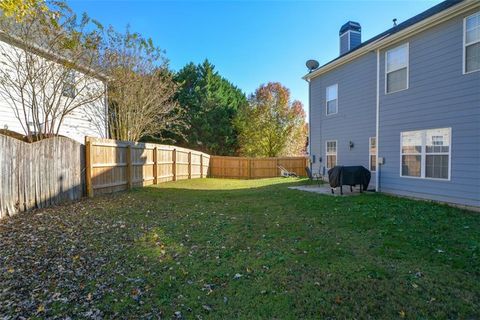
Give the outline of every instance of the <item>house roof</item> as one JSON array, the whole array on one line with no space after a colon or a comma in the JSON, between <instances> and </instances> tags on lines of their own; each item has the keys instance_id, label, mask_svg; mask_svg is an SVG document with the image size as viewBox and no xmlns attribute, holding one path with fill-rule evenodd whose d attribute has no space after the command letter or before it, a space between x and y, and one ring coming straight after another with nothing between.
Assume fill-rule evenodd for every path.
<instances>
[{"instance_id":1,"label":"house roof","mask_svg":"<svg viewBox=\"0 0 480 320\"><path fill-rule=\"evenodd\" d=\"M58 54L45 49L36 45L26 43L26 42L19 38L9 34L0 29L0 40L14 46L30 51L43 57L47 59L54 60L64 63L68 63L72 64L72 61ZM106 82L109 80L108 76L94 69L85 67L77 64L73 64L73 69L75 69L86 74L103 81Z\"/></svg>"},{"instance_id":2,"label":"house roof","mask_svg":"<svg viewBox=\"0 0 480 320\"><path fill-rule=\"evenodd\" d=\"M340 28L339 35L341 35L345 32L349 30L352 30L360 32L361 31L361 27L359 23L357 22L351 21L349 21L346 23Z\"/></svg>"},{"instance_id":3,"label":"house roof","mask_svg":"<svg viewBox=\"0 0 480 320\"><path fill-rule=\"evenodd\" d=\"M420 22L456 5L462 2L468 2L468 0L446 0L411 18L363 42L359 45L353 49L343 54L321 66L303 77L305 79L307 79L315 77L314 72L322 69L343 58L350 56L354 53L367 46L374 43L377 43L391 37L396 34Z\"/></svg>"}]
</instances>

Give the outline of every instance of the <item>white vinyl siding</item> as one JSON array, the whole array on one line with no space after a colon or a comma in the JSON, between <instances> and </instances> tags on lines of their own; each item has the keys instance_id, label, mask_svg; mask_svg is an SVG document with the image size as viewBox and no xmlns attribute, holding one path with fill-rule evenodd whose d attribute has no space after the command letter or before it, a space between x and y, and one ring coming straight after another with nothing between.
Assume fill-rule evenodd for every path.
<instances>
[{"instance_id":1,"label":"white vinyl siding","mask_svg":"<svg viewBox=\"0 0 480 320\"><path fill-rule=\"evenodd\" d=\"M326 113L327 115L336 114L338 111L338 84L336 84L330 86L326 88Z\"/></svg>"},{"instance_id":2,"label":"white vinyl siding","mask_svg":"<svg viewBox=\"0 0 480 320\"><path fill-rule=\"evenodd\" d=\"M441 128L439 129L433 129L418 131L401 132L401 161L400 175L403 177L411 177L450 180L451 152L451 128Z\"/></svg>"},{"instance_id":3,"label":"white vinyl siding","mask_svg":"<svg viewBox=\"0 0 480 320\"><path fill-rule=\"evenodd\" d=\"M326 165L327 169L334 168L337 164L337 141L335 140L328 140L330 141L326 141Z\"/></svg>"},{"instance_id":4,"label":"white vinyl siding","mask_svg":"<svg viewBox=\"0 0 480 320\"><path fill-rule=\"evenodd\" d=\"M376 172L377 160L376 140L376 137L370 137L369 140L369 170L372 172Z\"/></svg>"},{"instance_id":5,"label":"white vinyl siding","mask_svg":"<svg viewBox=\"0 0 480 320\"><path fill-rule=\"evenodd\" d=\"M75 140L81 143L85 143L85 136L103 138L107 136L106 106L106 99L104 98L88 103L79 107L65 117L60 129L59 134ZM22 134L27 134L24 130L26 123L22 125L23 117L19 117L15 114L22 111L19 105L15 106L9 98L0 94L0 128L10 130ZM10 51L17 50L15 46L13 46L7 42L0 40L0 51L5 53ZM92 90L96 90L101 87L106 92L105 84L99 79L92 78L91 86ZM65 83L73 84L81 78L78 71L72 72L72 76ZM0 55L0 67L2 69L5 56ZM61 95L72 93L72 91L68 92L67 87L63 89Z\"/></svg>"},{"instance_id":6,"label":"white vinyl siding","mask_svg":"<svg viewBox=\"0 0 480 320\"><path fill-rule=\"evenodd\" d=\"M409 62L409 47L407 43L387 51L385 54L385 73L386 71L385 80L386 82L385 87L386 93L391 93L403 90L408 89L408 82L409 72L408 68Z\"/></svg>"},{"instance_id":7,"label":"white vinyl siding","mask_svg":"<svg viewBox=\"0 0 480 320\"><path fill-rule=\"evenodd\" d=\"M480 70L480 12L478 12L464 19L464 25L464 73L474 72Z\"/></svg>"}]
</instances>

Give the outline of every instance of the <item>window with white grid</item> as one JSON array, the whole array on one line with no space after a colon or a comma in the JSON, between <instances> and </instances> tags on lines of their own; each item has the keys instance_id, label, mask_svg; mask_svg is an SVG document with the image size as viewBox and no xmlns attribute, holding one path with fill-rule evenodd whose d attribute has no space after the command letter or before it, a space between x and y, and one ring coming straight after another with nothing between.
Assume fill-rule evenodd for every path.
<instances>
[{"instance_id":1,"label":"window with white grid","mask_svg":"<svg viewBox=\"0 0 480 320\"><path fill-rule=\"evenodd\" d=\"M480 12L478 12L464 19L464 73L474 72L480 70Z\"/></svg>"},{"instance_id":2,"label":"window with white grid","mask_svg":"<svg viewBox=\"0 0 480 320\"><path fill-rule=\"evenodd\" d=\"M451 152L451 128L439 128L417 131L401 132L401 176L410 177L450 180Z\"/></svg>"},{"instance_id":3,"label":"window with white grid","mask_svg":"<svg viewBox=\"0 0 480 320\"><path fill-rule=\"evenodd\" d=\"M329 169L335 167L337 164L337 141L335 140L329 140L331 141L326 141L326 167Z\"/></svg>"}]
</instances>

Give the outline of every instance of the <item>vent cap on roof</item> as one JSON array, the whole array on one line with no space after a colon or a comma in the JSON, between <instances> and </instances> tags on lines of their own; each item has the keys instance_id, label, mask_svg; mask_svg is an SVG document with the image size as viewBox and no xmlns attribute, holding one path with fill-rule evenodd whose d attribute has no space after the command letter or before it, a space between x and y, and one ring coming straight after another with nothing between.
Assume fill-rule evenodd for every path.
<instances>
[{"instance_id":1,"label":"vent cap on roof","mask_svg":"<svg viewBox=\"0 0 480 320\"><path fill-rule=\"evenodd\" d=\"M361 25L357 22L349 21L343 25L340 29L339 33L340 39L340 55L344 54L361 44Z\"/></svg>"}]
</instances>

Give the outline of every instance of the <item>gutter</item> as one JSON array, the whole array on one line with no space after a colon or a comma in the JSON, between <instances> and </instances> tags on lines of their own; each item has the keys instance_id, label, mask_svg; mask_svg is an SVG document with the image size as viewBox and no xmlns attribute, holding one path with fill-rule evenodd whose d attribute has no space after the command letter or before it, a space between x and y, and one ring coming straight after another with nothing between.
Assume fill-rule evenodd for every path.
<instances>
[{"instance_id":1,"label":"gutter","mask_svg":"<svg viewBox=\"0 0 480 320\"><path fill-rule=\"evenodd\" d=\"M340 58L329 63L302 77L305 80L312 79L367 53L387 46L395 42L411 36L425 30L435 26L453 17L453 16L461 14L475 8L480 7L480 2L477 0L465 0L465 1L436 14L398 32L392 35L388 34L383 37Z\"/></svg>"}]
</instances>

